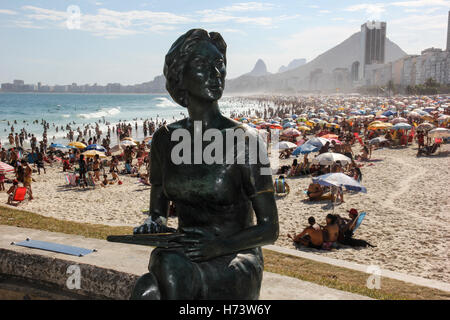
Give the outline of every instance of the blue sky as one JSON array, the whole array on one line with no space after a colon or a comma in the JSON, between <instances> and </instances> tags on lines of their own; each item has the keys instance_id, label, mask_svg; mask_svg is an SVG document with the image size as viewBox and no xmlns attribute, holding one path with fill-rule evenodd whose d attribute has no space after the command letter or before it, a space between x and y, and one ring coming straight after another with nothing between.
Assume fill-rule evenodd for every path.
<instances>
[{"instance_id":1,"label":"blue sky","mask_svg":"<svg viewBox=\"0 0 450 320\"><path fill-rule=\"evenodd\" d=\"M228 45L228 79L249 71L259 57L266 62L270 72L276 72L281 65L286 65L295 58L306 58L308 61L359 31L361 24L368 20L381 20L387 22L387 36L409 54L416 54L429 47L445 48L449 0L402 0L394 1L312 0L262 1L199 0L109 1L103 0L65 1L61 0L13 1L0 0L0 82L9 82L15 79L23 79L26 83L67 84L74 82L79 84L116 82L131 84L148 81L162 73L164 55L177 37L192 27L221 32ZM67 9L74 5L80 8L79 29L76 23L76 16Z\"/></svg>"}]
</instances>

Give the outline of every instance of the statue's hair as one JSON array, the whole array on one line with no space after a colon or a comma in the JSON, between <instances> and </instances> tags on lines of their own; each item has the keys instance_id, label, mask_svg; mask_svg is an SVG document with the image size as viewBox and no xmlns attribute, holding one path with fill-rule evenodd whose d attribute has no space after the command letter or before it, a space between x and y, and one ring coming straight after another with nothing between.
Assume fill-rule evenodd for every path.
<instances>
[{"instance_id":1,"label":"statue's hair","mask_svg":"<svg viewBox=\"0 0 450 320\"><path fill-rule=\"evenodd\" d=\"M223 55L225 66L226 64L226 43L220 34L216 32L208 32L202 29L191 29L176 40L171 47L165 58L164 71L164 75L166 79L166 89L174 100L176 102L182 106L187 108L188 100L187 91L184 89L183 82L184 69L189 60L190 55L192 54L197 44L201 41L207 41L214 45Z\"/></svg>"}]
</instances>

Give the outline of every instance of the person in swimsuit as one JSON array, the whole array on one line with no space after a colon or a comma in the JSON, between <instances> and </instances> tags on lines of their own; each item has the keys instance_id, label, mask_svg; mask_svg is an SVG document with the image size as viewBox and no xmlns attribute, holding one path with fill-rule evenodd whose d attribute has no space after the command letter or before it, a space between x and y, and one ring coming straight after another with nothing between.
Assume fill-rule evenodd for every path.
<instances>
[{"instance_id":1,"label":"person in swimsuit","mask_svg":"<svg viewBox=\"0 0 450 320\"><path fill-rule=\"evenodd\" d=\"M27 191L29 195L29 198L30 202L33 198L32 193L31 183L32 185L32 168L31 168L26 160L21 160L21 164L23 168L24 166L24 175L23 186L27 188Z\"/></svg>"},{"instance_id":2,"label":"person in swimsuit","mask_svg":"<svg viewBox=\"0 0 450 320\"><path fill-rule=\"evenodd\" d=\"M148 273L139 278L132 293L132 299L258 299L263 273L263 258L260 246L274 243L278 236L279 228L277 211L271 174L261 174L271 170L269 162L258 159L255 164L245 160L243 164L238 163L237 158L242 153L245 159L251 156L248 144L226 143L225 134L241 132L258 141L258 152L267 158L266 146L255 131L221 114L218 102L223 93L226 70L226 44L219 33L209 33L202 29L191 29L174 43L166 56L164 71L167 89L175 102L187 108L189 116L182 120L162 126L154 133L151 146L151 163L150 178L151 188L149 217L145 223L135 229L135 233L148 233L150 223L157 224L156 230L167 230L166 224L170 200L175 204L178 217L178 232L184 234L177 242L182 246L173 249L156 248L151 254ZM181 128L189 133L188 145L194 146L195 134L200 127L203 133L209 129L217 129L215 139L222 139L225 151L222 160L209 164L194 164L194 152L180 163L172 158L172 152L179 142L172 140L174 131ZM232 164L225 164L226 153L233 155ZM208 145L200 143L203 152Z\"/></svg>"},{"instance_id":3,"label":"person in swimsuit","mask_svg":"<svg viewBox=\"0 0 450 320\"><path fill-rule=\"evenodd\" d=\"M96 154L94 158L93 167L94 174L97 181L100 181L100 159L98 154Z\"/></svg>"},{"instance_id":4,"label":"person in swimsuit","mask_svg":"<svg viewBox=\"0 0 450 320\"><path fill-rule=\"evenodd\" d=\"M323 229L323 235L324 241L322 247L323 249L328 250L335 246L339 236L339 226L337 223L337 218L336 216L332 214L328 214L326 217L326 225Z\"/></svg>"},{"instance_id":5,"label":"person in swimsuit","mask_svg":"<svg viewBox=\"0 0 450 320\"><path fill-rule=\"evenodd\" d=\"M307 195L310 201L313 201L320 200L322 196L324 193L323 188L320 184L316 183L311 183L308 188L307 193Z\"/></svg>"},{"instance_id":6,"label":"person in swimsuit","mask_svg":"<svg viewBox=\"0 0 450 320\"><path fill-rule=\"evenodd\" d=\"M316 222L314 217L309 217L308 222L309 226L304 229L301 233L293 237L290 234L286 235L296 243L304 245L305 246L317 249L322 249L323 241L324 241L323 237L323 233L320 226Z\"/></svg>"}]
</instances>

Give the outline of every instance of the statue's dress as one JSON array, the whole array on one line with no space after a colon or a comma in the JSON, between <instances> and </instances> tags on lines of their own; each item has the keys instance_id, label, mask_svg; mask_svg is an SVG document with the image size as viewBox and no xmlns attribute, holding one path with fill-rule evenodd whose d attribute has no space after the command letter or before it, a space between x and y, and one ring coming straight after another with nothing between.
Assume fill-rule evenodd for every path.
<instances>
[{"instance_id":1,"label":"statue's dress","mask_svg":"<svg viewBox=\"0 0 450 320\"><path fill-rule=\"evenodd\" d=\"M272 180L270 175L260 175L260 168L269 167L268 163L264 165L259 161L255 164L250 164L248 156L249 150L247 143L243 149L242 144L238 146L234 157L236 161L236 153L245 152L246 158L245 164L174 164L171 158L172 148L180 141L171 141L171 135L177 128L185 128L189 120L185 119L157 129L153 137L151 152L151 164L150 179L152 186L162 186L164 196L175 203L178 218L179 228L188 227L194 227L205 230L219 237L224 238L254 225L251 198L262 192L273 192ZM263 260L261 248L257 247L231 254L214 258L204 262L196 263L192 262L196 271L192 281L194 286L198 289L193 299L258 299L263 273ZM152 252L150 260L159 259L163 251L175 249L166 249L158 248ZM223 138L223 153L230 149ZM232 130L240 128L251 134L248 128L237 125ZM183 252L179 251L180 258L188 259ZM192 152L194 152L194 146L192 141ZM225 138L225 130L221 131Z\"/></svg>"}]
</instances>

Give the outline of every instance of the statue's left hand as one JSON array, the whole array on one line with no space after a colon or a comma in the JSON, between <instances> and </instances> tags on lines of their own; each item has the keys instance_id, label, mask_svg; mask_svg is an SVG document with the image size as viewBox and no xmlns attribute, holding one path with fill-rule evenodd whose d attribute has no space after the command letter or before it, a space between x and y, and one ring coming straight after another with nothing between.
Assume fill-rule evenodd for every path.
<instances>
[{"instance_id":1,"label":"statue's left hand","mask_svg":"<svg viewBox=\"0 0 450 320\"><path fill-rule=\"evenodd\" d=\"M193 262L199 262L206 261L224 254L223 246L223 242L212 233L205 230L196 228L187 227L180 230L187 235L177 241L182 244L185 245L184 250L185 255Z\"/></svg>"}]
</instances>

